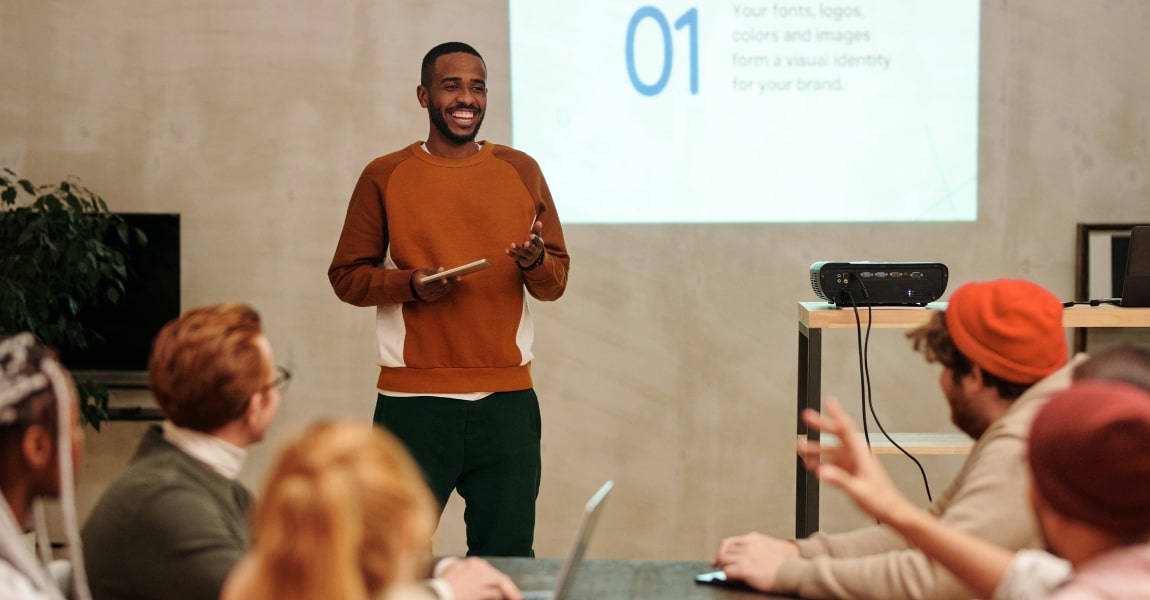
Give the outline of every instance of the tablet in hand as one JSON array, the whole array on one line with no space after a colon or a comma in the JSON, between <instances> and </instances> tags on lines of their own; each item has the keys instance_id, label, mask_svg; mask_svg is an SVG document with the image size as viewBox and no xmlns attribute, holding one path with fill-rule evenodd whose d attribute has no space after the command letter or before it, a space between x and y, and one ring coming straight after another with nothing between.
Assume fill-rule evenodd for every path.
<instances>
[{"instance_id":1,"label":"tablet in hand","mask_svg":"<svg viewBox=\"0 0 1150 600\"><path fill-rule=\"evenodd\" d=\"M486 269L494 265L488 259L481 259L476 261L445 270L431 275L426 276L420 279L419 284L425 284L440 280L445 278L461 276Z\"/></svg>"}]
</instances>

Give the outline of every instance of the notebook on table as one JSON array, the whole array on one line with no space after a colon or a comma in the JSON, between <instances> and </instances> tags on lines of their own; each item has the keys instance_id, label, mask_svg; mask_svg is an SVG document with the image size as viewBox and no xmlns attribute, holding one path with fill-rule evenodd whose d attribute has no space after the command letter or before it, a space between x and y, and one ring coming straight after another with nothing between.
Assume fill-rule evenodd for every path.
<instances>
[{"instance_id":1,"label":"notebook on table","mask_svg":"<svg viewBox=\"0 0 1150 600\"><path fill-rule=\"evenodd\" d=\"M563 564L552 590L527 590L523 591L524 600L565 600L570 592L575 574L582 561L604 503L605 499L613 488L613 481L606 481L590 499L585 506L571 549Z\"/></svg>"}]
</instances>

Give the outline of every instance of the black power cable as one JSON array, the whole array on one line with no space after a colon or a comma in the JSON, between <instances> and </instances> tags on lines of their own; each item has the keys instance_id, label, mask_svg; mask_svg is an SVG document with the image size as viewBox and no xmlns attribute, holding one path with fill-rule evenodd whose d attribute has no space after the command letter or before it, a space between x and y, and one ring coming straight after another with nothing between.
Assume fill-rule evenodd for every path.
<instances>
[{"instance_id":1,"label":"black power cable","mask_svg":"<svg viewBox=\"0 0 1150 600\"><path fill-rule=\"evenodd\" d=\"M872 320L872 309L869 299L869 294L862 280L856 277L854 279L862 290L868 317L864 342L861 320L858 309L858 303L849 289L845 291L851 303L856 321L856 329L859 347L860 381L860 390L862 395L861 410L864 437L869 450L871 447L867 419L868 406L871 415L882 434L888 441L917 466L921 474L928 501L933 502L928 478L924 468L919 460L896 442L884 428L875 411L869 373L869 338Z\"/></svg>"}]
</instances>

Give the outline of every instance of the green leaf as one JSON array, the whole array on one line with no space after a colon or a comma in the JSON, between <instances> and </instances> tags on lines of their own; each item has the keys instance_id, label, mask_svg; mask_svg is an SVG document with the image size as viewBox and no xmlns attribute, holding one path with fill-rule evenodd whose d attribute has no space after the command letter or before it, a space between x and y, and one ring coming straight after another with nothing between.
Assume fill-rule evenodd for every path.
<instances>
[{"instance_id":1,"label":"green leaf","mask_svg":"<svg viewBox=\"0 0 1150 600\"><path fill-rule=\"evenodd\" d=\"M126 263L126 249L134 241L145 245L147 236L109 211L103 199L73 178L54 184L37 186L5 167L0 167L0 194L4 209L0 211L0 237L6 244L0 255L0 332L31 331L46 343L62 349L85 349L99 336L76 318L95 302L121 302L129 272ZM83 420L98 430L101 422L107 419L107 388L101 394L81 391ZM21 189L32 197L31 203L23 206L17 205Z\"/></svg>"},{"instance_id":2,"label":"green leaf","mask_svg":"<svg viewBox=\"0 0 1150 600\"><path fill-rule=\"evenodd\" d=\"M108 389L105 385L89 380L81 380L72 375L80 399L81 411L81 421L91 427L98 432L102 423L107 420L109 416L107 411L110 394Z\"/></svg>"},{"instance_id":3,"label":"green leaf","mask_svg":"<svg viewBox=\"0 0 1150 600\"><path fill-rule=\"evenodd\" d=\"M55 194L48 194L39 198L38 202L43 204L44 208L43 210L52 211L64 211L64 207ZM64 214L60 215L61 218L70 219L70 215Z\"/></svg>"},{"instance_id":4,"label":"green leaf","mask_svg":"<svg viewBox=\"0 0 1150 600\"><path fill-rule=\"evenodd\" d=\"M67 193L64 198L65 201L72 210L76 212L84 212L84 208L79 198L71 193Z\"/></svg>"}]
</instances>

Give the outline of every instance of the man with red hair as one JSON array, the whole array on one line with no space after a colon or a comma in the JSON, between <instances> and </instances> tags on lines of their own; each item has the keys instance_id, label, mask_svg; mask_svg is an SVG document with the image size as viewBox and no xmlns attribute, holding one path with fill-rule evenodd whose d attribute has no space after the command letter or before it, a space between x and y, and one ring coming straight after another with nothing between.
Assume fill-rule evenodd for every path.
<instances>
[{"instance_id":1,"label":"man with red hair","mask_svg":"<svg viewBox=\"0 0 1150 600\"><path fill-rule=\"evenodd\" d=\"M90 515L82 533L92 595L95 600L205 600L218 598L227 577L251 545L249 522L252 494L236 479L249 447L263 440L279 408L281 390L291 377L286 369L275 366L271 344L263 334L259 314L244 304L218 304L188 311L163 327L154 342L149 365L149 387L167 420L148 429L127 469L109 485ZM511 580L480 558L441 561L429 585L440 595L463 600L518 598L519 594Z\"/></svg>"},{"instance_id":2,"label":"man with red hair","mask_svg":"<svg viewBox=\"0 0 1150 600\"><path fill-rule=\"evenodd\" d=\"M191 310L165 325L154 341L148 376L150 389L167 420L148 429L128 467L108 487L89 516L81 535L94 600L159 598L169 600L217 598L226 577L250 546L249 519L251 494L237 479L248 447L263 440L280 405L280 388L291 375L275 366L271 344L263 334L257 311L243 304L223 304Z\"/></svg>"}]
</instances>

